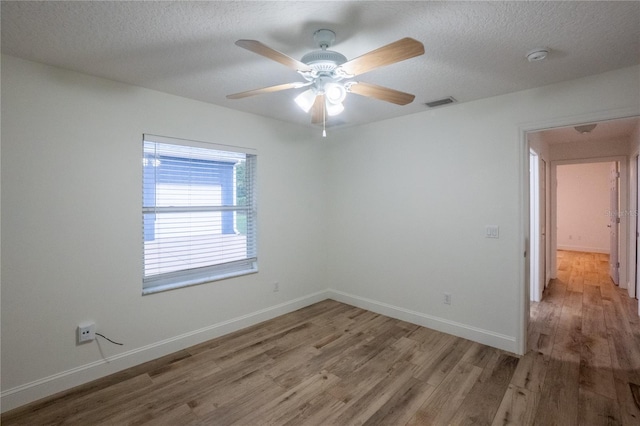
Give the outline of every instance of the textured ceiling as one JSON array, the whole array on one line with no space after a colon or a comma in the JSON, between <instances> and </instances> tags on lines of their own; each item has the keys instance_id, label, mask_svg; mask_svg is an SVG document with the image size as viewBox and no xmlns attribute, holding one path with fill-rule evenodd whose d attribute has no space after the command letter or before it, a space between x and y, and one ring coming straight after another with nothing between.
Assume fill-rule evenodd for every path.
<instances>
[{"instance_id":1,"label":"textured ceiling","mask_svg":"<svg viewBox=\"0 0 640 426\"><path fill-rule=\"evenodd\" d=\"M336 32L337 40L332 48L350 59L404 37L411 37L425 43L425 55L363 74L356 79L415 94L415 101L405 107L352 95L345 100L345 112L334 118L332 125L354 125L424 111L425 102L449 96L463 102L540 86L638 64L640 60L640 2L345 2L339 1L269 2L188 2L163 2L147 1L123 2L1 1L2 52L7 54L290 122L310 126L310 117L297 108L292 100L300 89L235 100L226 100L226 94L302 80L297 73L279 64L234 45L237 39L254 39L297 59L315 48L311 34L317 29L328 28ZM542 45L552 50L547 60L530 64L524 56L528 51Z\"/></svg>"}]
</instances>

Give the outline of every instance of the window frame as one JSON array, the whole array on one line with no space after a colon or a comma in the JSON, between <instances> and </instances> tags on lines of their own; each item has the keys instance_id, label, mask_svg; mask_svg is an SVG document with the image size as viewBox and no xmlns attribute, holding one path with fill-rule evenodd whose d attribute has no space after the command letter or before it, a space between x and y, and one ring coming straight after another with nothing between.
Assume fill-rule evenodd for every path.
<instances>
[{"instance_id":1,"label":"window frame","mask_svg":"<svg viewBox=\"0 0 640 426\"><path fill-rule=\"evenodd\" d=\"M142 143L142 167L143 173L142 180L142 253L143 257L142 290L143 295L212 282L259 272L258 271L257 228L257 150L249 148L226 145L147 134L143 134ZM147 205L144 186L146 181L147 154L146 147L147 142L157 144L165 144L175 146L190 147L233 154L241 154L245 156L245 171L250 182L246 205L239 206L235 197L236 186L234 174L234 201L232 206L225 205L204 207L200 206L165 206ZM248 226L247 227L246 257L239 260L161 273L147 276L146 271L147 252L145 245L148 235L148 216L161 213L192 212L204 212L237 212L246 213ZM153 182L154 188L158 187L157 183Z\"/></svg>"}]
</instances>

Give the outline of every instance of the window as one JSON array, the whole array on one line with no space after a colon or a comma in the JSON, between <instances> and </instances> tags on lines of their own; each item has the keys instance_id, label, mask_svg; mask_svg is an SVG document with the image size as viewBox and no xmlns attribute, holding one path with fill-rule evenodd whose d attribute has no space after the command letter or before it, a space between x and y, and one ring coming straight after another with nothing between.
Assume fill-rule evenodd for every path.
<instances>
[{"instance_id":1,"label":"window","mask_svg":"<svg viewBox=\"0 0 640 426\"><path fill-rule=\"evenodd\" d=\"M256 155L252 150L149 135L144 135L143 147L143 206L142 210L144 253L143 293L150 293L257 272L255 175L256 171Z\"/></svg>"}]
</instances>

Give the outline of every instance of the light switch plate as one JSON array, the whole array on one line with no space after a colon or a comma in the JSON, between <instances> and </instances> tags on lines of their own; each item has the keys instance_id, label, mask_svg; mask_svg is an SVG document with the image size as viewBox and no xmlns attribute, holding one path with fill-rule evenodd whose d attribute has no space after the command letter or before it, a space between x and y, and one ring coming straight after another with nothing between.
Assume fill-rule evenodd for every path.
<instances>
[{"instance_id":1,"label":"light switch plate","mask_svg":"<svg viewBox=\"0 0 640 426\"><path fill-rule=\"evenodd\" d=\"M485 234L486 238L499 238L499 226L495 225L487 225L486 228Z\"/></svg>"}]
</instances>

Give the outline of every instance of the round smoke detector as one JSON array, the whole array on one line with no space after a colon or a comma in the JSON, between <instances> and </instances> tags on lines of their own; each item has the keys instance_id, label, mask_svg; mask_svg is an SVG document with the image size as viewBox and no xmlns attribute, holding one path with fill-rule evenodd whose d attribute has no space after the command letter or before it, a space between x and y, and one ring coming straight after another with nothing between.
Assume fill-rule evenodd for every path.
<instances>
[{"instance_id":1,"label":"round smoke detector","mask_svg":"<svg viewBox=\"0 0 640 426\"><path fill-rule=\"evenodd\" d=\"M548 55L550 51L546 48L537 48L530 51L526 54L526 56L529 62L532 62L544 60Z\"/></svg>"}]
</instances>

